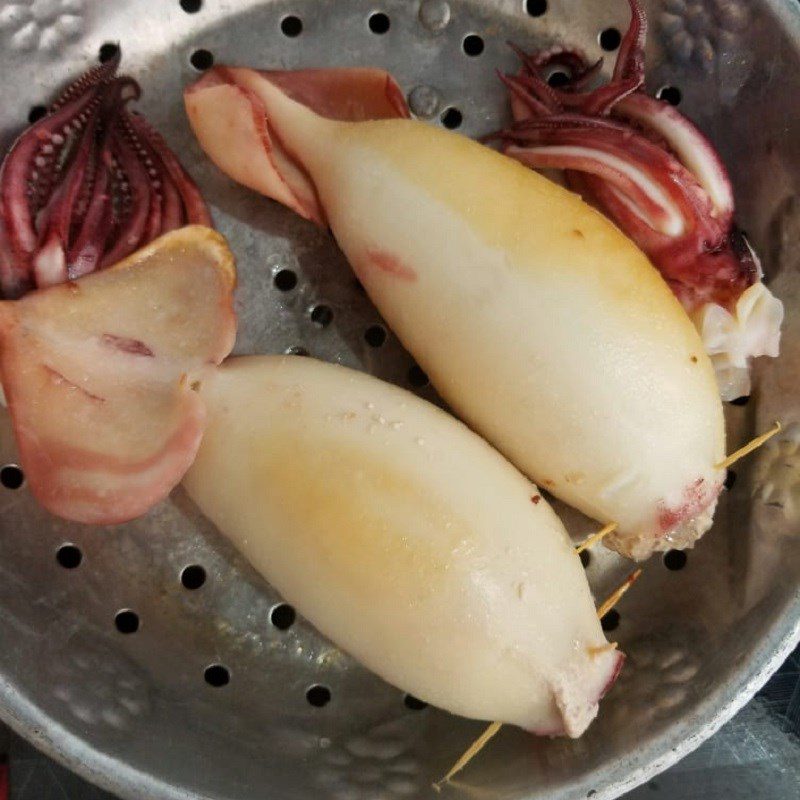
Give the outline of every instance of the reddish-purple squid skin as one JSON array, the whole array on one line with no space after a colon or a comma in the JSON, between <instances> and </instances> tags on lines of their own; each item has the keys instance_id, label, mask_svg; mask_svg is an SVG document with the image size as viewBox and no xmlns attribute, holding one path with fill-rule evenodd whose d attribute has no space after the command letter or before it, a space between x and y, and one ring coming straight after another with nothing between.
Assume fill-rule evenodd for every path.
<instances>
[{"instance_id":1,"label":"reddish-purple squid skin","mask_svg":"<svg viewBox=\"0 0 800 800\"><path fill-rule=\"evenodd\" d=\"M211 217L198 189L160 135L141 117L127 108L129 101L139 99L139 86L133 79L117 75L120 57L118 52L112 60L92 69L66 87L51 105L48 114L19 135L0 167L0 290L5 298L15 298L38 286L71 280L117 262L164 233L187 224L211 225Z\"/></svg>"},{"instance_id":2,"label":"reddish-purple squid skin","mask_svg":"<svg viewBox=\"0 0 800 800\"><path fill-rule=\"evenodd\" d=\"M492 136L503 141L507 153L534 168L564 168L569 186L602 209L645 251L689 312L710 301L731 309L742 292L758 279L759 271L755 257L733 221L733 203L729 177L716 151L699 129L676 110L644 94L644 45L648 24L638 0L629 0L632 21L621 43L611 81L590 91L585 85L597 74L599 64L592 64L576 49L554 49L529 55L514 47L523 64L520 74L501 76L509 91L516 124ZM661 201L642 191L642 186L656 186L682 222L674 233L659 231L653 224L653 206ZM567 85L551 87L543 77L544 70L557 64L573 73ZM608 157L618 158L621 153L642 184L609 170ZM678 150L691 151L692 165L681 160ZM575 156L578 146L582 150L580 159Z\"/></svg>"}]
</instances>

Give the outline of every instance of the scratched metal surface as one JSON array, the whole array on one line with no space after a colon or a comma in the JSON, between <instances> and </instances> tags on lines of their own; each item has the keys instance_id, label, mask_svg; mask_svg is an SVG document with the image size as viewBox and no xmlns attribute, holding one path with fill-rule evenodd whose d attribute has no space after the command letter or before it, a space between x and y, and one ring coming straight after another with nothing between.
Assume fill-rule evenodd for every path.
<instances>
[{"instance_id":1,"label":"scratched metal surface","mask_svg":"<svg viewBox=\"0 0 800 800\"><path fill-rule=\"evenodd\" d=\"M201 518L181 491L137 522L111 530L83 528L52 519L34 504L24 487L0 490L0 718L50 755L106 789L135 800L302 798L365 800L431 796L430 784L481 727L434 710L409 710L400 694L342 655L301 619L285 631L269 623L278 597ZM535 739L506 729L450 791L461 798L609 800L642 783L696 747L747 701L788 654L800 634L800 524L789 512L800 505L800 249L800 13L796 0L656 0L648 3L653 27L648 53L650 91L669 84L681 88L683 106L717 143L732 169L744 226L762 256L773 288L788 304L782 358L760 366L752 402L726 409L731 448L780 417L788 431L740 469L737 482L720 503L716 524L678 572L653 558L635 591L622 600L616 637L630 660L589 733L575 742ZM552 0L540 17L526 12L544 7L534 0L204 0L197 14L185 12L178 0L0 0L0 68L8 78L0 91L0 143L7 144L35 105L45 102L56 86L94 61L102 44L121 41L125 69L140 79L145 93L140 107L175 147L200 184L240 263L238 352L274 352L298 347L408 386L412 361L392 336L373 348L364 334L381 320L357 286L330 238L285 210L227 181L201 156L183 117L179 90L198 75L190 55L203 48L218 60L277 67L373 64L391 69L429 123L438 125L449 107L461 110L464 134L479 135L499 125L506 103L492 70L514 65L505 39L536 48L558 41L582 44L590 58L601 55L598 33L627 23L625 1ZM586 572L597 597L604 597L630 566L609 552L596 551ZM208 580L194 592L181 586L180 572L191 563L204 566ZM313 682L329 686L333 700L323 708L309 707L304 692ZM55 553L67 542L80 548L84 559L75 570L59 566ZM130 636L115 631L115 615L126 608L139 614L140 629ZM0 420L0 467L16 457L6 420ZM203 678L212 663L229 669L230 684L214 689ZM462 52L463 37L481 34L486 49L474 58ZM560 507L576 537L595 527ZM375 11L387 14L391 27L381 35L367 21ZM310 314L320 303L330 307L334 320L321 327ZM274 283L280 270L294 272L297 284L283 292ZM281 32L287 14L303 22L299 37ZM421 395L436 400L430 387L418 387Z\"/></svg>"}]
</instances>

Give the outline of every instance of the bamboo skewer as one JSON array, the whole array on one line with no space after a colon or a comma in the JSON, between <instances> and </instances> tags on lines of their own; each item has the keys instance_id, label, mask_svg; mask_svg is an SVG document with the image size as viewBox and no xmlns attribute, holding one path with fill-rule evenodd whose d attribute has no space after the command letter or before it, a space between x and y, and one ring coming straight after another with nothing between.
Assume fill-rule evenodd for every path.
<instances>
[{"instance_id":1,"label":"bamboo skewer","mask_svg":"<svg viewBox=\"0 0 800 800\"><path fill-rule=\"evenodd\" d=\"M450 782L452 778L466 767L501 729L502 723L494 720L467 749L443 778L432 784L433 790L440 792L443 786ZM637 569L627 577L625 581L603 602L597 610L597 618L602 618L621 598L641 575L643 569ZM616 523L612 523L584 542L585 547L593 540L598 541L601 535L606 535L616 528ZM616 643L611 643L613 648L616 648Z\"/></svg>"},{"instance_id":2,"label":"bamboo skewer","mask_svg":"<svg viewBox=\"0 0 800 800\"><path fill-rule=\"evenodd\" d=\"M599 531L589 537L576 547L576 553L579 554L607 536L618 528L618 523L610 523Z\"/></svg>"},{"instance_id":3,"label":"bamboo skewer","mask_svg":"<svg viewBox=\"0 0 800 800\"><path fill-rule=\"evenodd\" d=\"M737 450L714 467L717 469L726 469L736 462L761 446L774 436L781 431L782 427L780 421L776 421L771 429L755 438Z\"/></svg>"},{"instance_id":4,"label":"bamboo skewer","mask_svg":"<svg viewBox=\"0 0 800 800\"><path fill-rule=\"evenodd\" d=\"M600 606L597 610L597 616L601 619L617 604L622 597L639 577L643 573L640 567L630 574L625 580Z\"/></svg>"},{"instance_id":5,"label":"bamboo skewer","mask_svg":"<svg viewBox=\"0 0 800 800\"><path fill-rule=\"evenodd\" d=\"M471 761L499 731L503 724L496 721L491 723L460 757L446 775L439 781L433 784L433 788L439 793L443 785L447 783Z\"/></svg>"}]
</instances>

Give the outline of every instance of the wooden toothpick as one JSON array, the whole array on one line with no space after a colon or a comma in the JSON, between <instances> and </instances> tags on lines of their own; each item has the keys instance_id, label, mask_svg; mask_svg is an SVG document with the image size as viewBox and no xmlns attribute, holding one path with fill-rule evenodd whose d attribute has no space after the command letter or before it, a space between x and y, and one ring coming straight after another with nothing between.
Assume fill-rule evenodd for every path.
<instances>
[{"instance_id":1,"label":"wooden toothpick","mask_svg":"<svg viewBox=\"0 0 800 800\"><path fill-rule=\"evenodd\" d=\"M594 657L603 653L608 652L615 651L618 647L618 643L614 641L605 643L604 645L589 647L588 650L590 655Z\"/></svg>"},{"instance_id":2,"label":"wooden toothpick","mask_svg":"<svg viewBox=\"0 0 800 800\"><path fill-rule=\"evenodd\" d=\"M443 785L447 783L469 763L499 731L503 724L496 721L491 723L475 741L470 746L441 780L433 784L433 788L439 793Z\"/></svg>"},{"instance_id":3,"label":"wooden toothpick","mask_svg":"<svg viewBox=\"0 0 800 800\"><path fill-rule=\"evenodd\" d=\"M771 429L764 433L756 437L748 443L734 452L721 462L714 467L717 469L726 469L739 460L753 451L760 447L771 438L781 431L782 427L780 421L776 421Z\"/></svg>"},{"instance_id":4,"label":"wooden toothpick","mask_svg":"<svg viewBox=\"0 0 800 800\"><path fill-rule=\"evenodd\" d=\"M576 547L576 553L579 554L607 536L618 528L618 523L610 523L599 531L589 537Z\"/></svg>"},{"instance_id":5,"label":"wooden toothpick","mask_svg":"<svg viewBox=\"0 0 800 800\"><path fill-rule=\"evenodd\" d=\"M630 574L625 580L600 606L597 610L597 616L601 619L617 604L622 597L639 577L642 573L642 569L640 568Z\"/></svg>"},{"instance_id":6,"label":"wooden toothpick","mask_svg":"<svg viewBox=\"0 0 800 800\"><path fill-rule=\"evenodd\" d=\"M468 765L500 730L502 726L501 722L495 721L490 724L462 755L444 777L432 785L437 792ZM625 581L605 600L597 610L597 618L602 618L619 600L642 573L642 569L637 569L627 577ZM611 523L588 539L581 547L588 546L609 533L617 527L617 523ZM610 643L611 649L616 649L617 643Z\"/></svg>"}]
</instances>

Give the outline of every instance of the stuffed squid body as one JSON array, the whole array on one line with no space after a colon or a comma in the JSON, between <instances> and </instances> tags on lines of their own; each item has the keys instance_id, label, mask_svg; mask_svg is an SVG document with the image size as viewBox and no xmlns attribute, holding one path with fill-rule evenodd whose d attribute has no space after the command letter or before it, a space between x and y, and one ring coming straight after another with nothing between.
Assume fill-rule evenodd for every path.
<instances>
[{"instance_id":1,"label":"stuffed squid body","mask_svg":"<svg viewBox=\"0 0 800 800\"><path fill-rule=\"evenodd\" d=\"M201 383L200 394L208 409L208 426L197 458L183 485L202 510L265 577L323 633L386 680L415 695L459 715L514 724L540 733L579 736L596 714L598 701L617 673L623 658L604 638L582 568L561 523L534 486L477 435L438 408L398 388L344 368L300 357L234 358Z\"/></svg>"},{"instance_id":2,"label":"stuffed squid body","mask_svg":"<svg viewBox=\"0 0 800 800\"><path fill-rule=\"evenodd\" d=\"M609 544L639 559L655 550L689 545L709 527L723 476L714 466L724 458L723 415L713 370L695 328L661 277L632 242L578 197L502 155L458 135L401 117L397 88L388 76L371 69L268 73L220 67L186 92L189 118L203 148L229 175L330 227L376 306L452 407L530 477L561 498L599 520L620 524ZM342 101L349 74L350 104Z\"/></svg>"}]
</instances>

